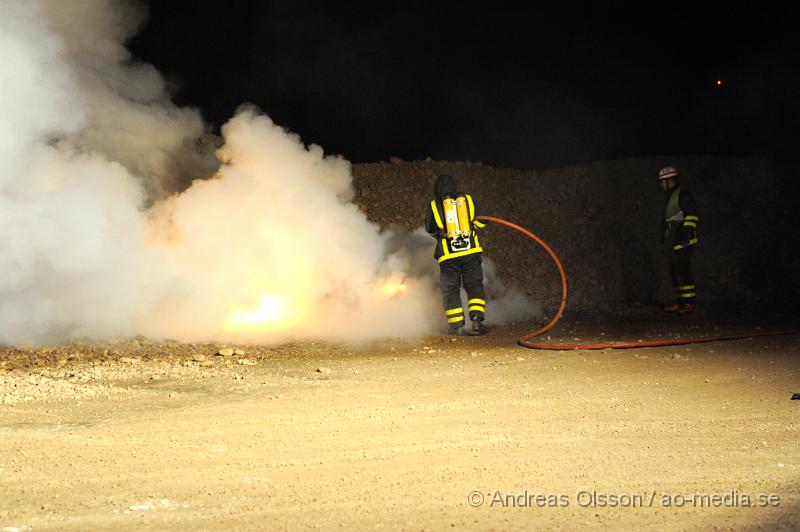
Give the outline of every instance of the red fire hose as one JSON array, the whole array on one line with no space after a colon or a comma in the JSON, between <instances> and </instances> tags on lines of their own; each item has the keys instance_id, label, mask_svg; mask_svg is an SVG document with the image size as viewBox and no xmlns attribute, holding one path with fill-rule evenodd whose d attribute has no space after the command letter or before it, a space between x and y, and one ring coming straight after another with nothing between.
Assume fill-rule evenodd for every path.
<instances>
[{"instance_id":1,"label":"red fire hose","mask_svg":"<svg viewBox=\"0 0 800 532\"><path fill-rule=\"evenodd\" d=\"M562 290L562 299L558 310L553 318L545 326L524 335L518 339L518 344L527 348L549 350L589 350L612 349L625 349L649 347L657 347L739 339L762 336L798 334L796 330L766 331L761 331L750 333L665 340L628 342L612 342L596 344L559 344L531 342L531 339L541 335L549 330L561 319L566 305L567 293L566 275L563 267L557 256L549 246L536 235L524 228L506 220L490 216L478 216L479 219L502 224L518 231L537 242L552 258L560 274Z\"/></svg>"}]
</instances>

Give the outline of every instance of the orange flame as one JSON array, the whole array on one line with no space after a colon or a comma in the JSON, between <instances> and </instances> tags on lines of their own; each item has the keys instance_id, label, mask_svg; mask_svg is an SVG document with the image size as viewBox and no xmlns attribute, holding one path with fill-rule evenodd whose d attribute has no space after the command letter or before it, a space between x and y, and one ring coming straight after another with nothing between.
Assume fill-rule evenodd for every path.
<instances>
[{"instance_id":1,"label":"orange flame","mask_svg":"<svg viewBox=\"0 0 800 532\"><path fill-rule=\"evenodd\" d=\"M397 297L401 295L405 292L406 288L405 281L397 275L391 275L387 280L383 282L381 288L384 293L391 298Z\"/></svg>"},{"instance_id":2,"label":"orange flame","mask_svg":"<svg viewBox=\"0 0 800 532\"><path fill-rule=\"evenodd\" d=\"M281 297L269 294L264 294L256 308L251 310L236 310L225 321L224 328L229 331L251 331L264 328L265 326L274 325L284 322L293 314L291 306L286 298Z\"/></svg>"}]
</instances>

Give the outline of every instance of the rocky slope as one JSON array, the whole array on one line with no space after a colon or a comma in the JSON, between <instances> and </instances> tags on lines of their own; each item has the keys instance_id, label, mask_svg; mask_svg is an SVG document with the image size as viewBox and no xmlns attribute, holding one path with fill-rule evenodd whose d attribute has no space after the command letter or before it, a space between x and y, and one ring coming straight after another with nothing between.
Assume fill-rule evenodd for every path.
<instances>
[{"instance_id":1,"label":"rocky slope","mask_svg":"<svg viewBox=\"0 0 800 532\"><path fill-rule=\"evenodd\" d=\"M691 189L701 207L700 244L694 255L699 304L718 305L759 302L772 309L796 309L800 284L800 246L794 232L799 220L794 200L795 192L780 165L771 159L741 159L706 156L684 156L599 162L586 166L536 171L495 168L478 163L424 161L410 162L398 161L353 165L356 204L383 228L395 223L410 229L422 226L436 175L449 172L474 197L481 213L501 217L527 228L547 242L562 260L569 279L569 310L596 311L628 303L653 305L670 298L666 267L658 240L658 222L664 198L655 176L660 167L670 165L678 167L684 185ZM501 278L524 289L540 302L557 302L561 292L557 272L547 254L533 242L511 229L496 226L488 228L481 240L489 257L497 263Z\"/></svg>"}]
</instances>

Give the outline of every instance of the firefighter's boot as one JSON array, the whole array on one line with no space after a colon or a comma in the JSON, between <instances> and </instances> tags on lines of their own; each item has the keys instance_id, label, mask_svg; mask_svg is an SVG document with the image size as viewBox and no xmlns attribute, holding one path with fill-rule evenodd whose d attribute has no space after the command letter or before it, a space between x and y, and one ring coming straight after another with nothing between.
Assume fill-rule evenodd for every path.
<instances>
[{"instance_id":1,"label":"firefighter's boot","mask_svg":"<svg viewBox=\"0 0 800 532\"><path fill-rule=\"evenodd\" d=\"M489 328L484 324L482 318L477 318L472 321L472 329L475 334L485 334L489 332Z\"/></svg>"},{"instance_id":2,"label":"firefighter's boot","mask_svg":"<svg viewBox=\"0 0 800 532\"><path fill-rule=\"evenodd\" d=\"M464 326L460 325L455 326L451 325L449 328L448 335L453 336L463 336L464 334L463 327Z\"/></svg>"}]
</instances>

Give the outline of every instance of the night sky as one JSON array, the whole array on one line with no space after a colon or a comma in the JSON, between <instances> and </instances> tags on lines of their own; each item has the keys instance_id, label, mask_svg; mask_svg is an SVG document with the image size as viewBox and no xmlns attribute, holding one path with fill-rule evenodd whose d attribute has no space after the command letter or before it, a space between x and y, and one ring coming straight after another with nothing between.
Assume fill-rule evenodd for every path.
<instances>
[{"instance_id":1,"label":"night sky","mask_svg":"<svg viewBox=\"0 0 800 532\"><path fill-rule=\"evenodd\" d=\"M710 153L796 157L793 140L798 114L798 58L795 33L798 10L760 3L695 3L706 7L644 2L637 7L611 2L562 5L559 9L533 2L516 8L511 2L362 2L262 1L198 2L157 0L149 2L150 20L128 45L138 58L154 64L168 79L178 104L197 107L216 133L241 103L255 103L278 124L300 135L304 142L322 145L326 153L341 154L354 163L387 160L391 155L407 159L469 160L520 168L546 168L634 156Z\"/></svg>"}]
</instances>

